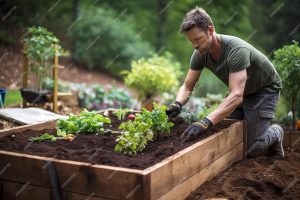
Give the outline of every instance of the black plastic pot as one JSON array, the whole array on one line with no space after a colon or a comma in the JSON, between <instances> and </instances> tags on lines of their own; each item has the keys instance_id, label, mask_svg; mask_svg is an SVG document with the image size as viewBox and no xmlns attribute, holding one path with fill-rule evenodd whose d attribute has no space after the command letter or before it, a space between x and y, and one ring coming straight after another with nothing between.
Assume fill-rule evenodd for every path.
<instances>
[{"instance_id":1,"label":"black plastic pot","mask_svg":"<svg viewBox=\"0 0 300 200\"><path fill-rule=\"evenodd\" d=\"M29 88L21 88L20 90L22 98L26 100L27 102L31 103L35 103L39 104L43 103L48 102L47 97L48 94L49 96L52 92L49 90L36 91L36 90Z\"/></svg>"}]
</instances>

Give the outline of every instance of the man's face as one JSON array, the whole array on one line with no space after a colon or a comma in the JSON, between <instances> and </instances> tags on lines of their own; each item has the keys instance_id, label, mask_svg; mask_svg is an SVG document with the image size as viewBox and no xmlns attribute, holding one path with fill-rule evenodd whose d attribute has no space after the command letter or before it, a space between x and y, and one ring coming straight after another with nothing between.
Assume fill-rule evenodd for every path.
<instances>
[{"instance_id":1,"label":"man's face","mask_svg":"<svg viewBox=\"0 0 300 200\"><path fill-rule=\"evenodd\" d=\"M187 32L186 33L187 38L191 41L193 48L197 49L201 54L206 52L209 48L211 46L212 40L212 36L211 31L214 31L210 29L213 27L210 27L208 31L204 31L198 27L194 27Z\"/></svg>"}]
</instances>

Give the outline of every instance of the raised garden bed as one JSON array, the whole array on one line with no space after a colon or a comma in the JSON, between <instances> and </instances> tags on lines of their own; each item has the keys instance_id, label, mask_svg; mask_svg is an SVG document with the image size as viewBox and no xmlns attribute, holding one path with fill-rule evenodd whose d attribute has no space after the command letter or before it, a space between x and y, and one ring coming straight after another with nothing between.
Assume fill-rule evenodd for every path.
<instances>
[{"instance_id":1,"label":"raised garden bed","mask_svg":"<svg viewBox=\"0 0 300 200\"><path fill-rule=\"evenodd\" d=\"M56 125L55 121L0 132L0 178L1 184L0 197L4 199L15 199L19 197L23 199L31 199L35 197L42 199L51 199L55 187L49 178L50 168L55 169L59 186L56 194L60 194L63 199L83 199L87 198L100 199L182 199L203 183L229 167L233 163L244 158L244 126L242 121L225 120L213 129L196 140L182 143L179 139L182 132L187 126L183 121L177 120L169 137L162 137L155 141L149 143L142 153L132 156L125 156L113 151L115 136L111 135L98 136L94 135L82 135L71 142L63 141L35 143L28 142L28 138L47 132L53 131ZM116 118L111 117L113 128L119 125Z\"/></svg>"},{"instance_id":2,"label":"raised garden bed","mask_svg":"<svg viewBox=\"0 0 300 200\"><path fill-rule=\"evenodd\" d=\"M298 149L296 150L300 151L300 131L285 131L285 133L283 143L284 147L290 148L293 149Z\"/></svg>"},{"instance_id":3,"label":"raised garden bed","mask_svg":"<svg viewBox=\"0 0 300 200\"><path fill-rule=\"evenodd\" d=\"M4 119L0 118L0 132L4 130L5 129L7 130L12 128L14 127L18 127L19 125L10 121L8 121Z\"/></svg>"}]
</instances>

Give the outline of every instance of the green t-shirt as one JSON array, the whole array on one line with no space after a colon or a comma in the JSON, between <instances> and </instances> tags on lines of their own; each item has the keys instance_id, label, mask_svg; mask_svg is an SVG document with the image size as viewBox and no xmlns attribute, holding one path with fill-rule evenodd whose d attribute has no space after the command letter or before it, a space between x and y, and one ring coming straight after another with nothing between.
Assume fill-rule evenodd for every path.
<instances>
[{"instance_id":1,"label":"green t-shirt","mask_svg":"<svg viewBox=\"0 0 300 200\"><path fill-rule=\"evenodd\" d=\"M279 76L276 70L273 65L266 56L259 51L248 43L239 38L232 36L219 34L221 41L221 51L220 58L218 62L214 61L211 55L207 52L201 55L198 50L195 50L191 58L190 64L190 68L194 70L201 70L205 67L211 71L228 86L229 80L229 73L237 72L241 70L246 69L248 78L247 79L245 87L244 94L245 95L253 94L265 88L268 91L273 92L277 91L281 89L281 81Z\"/></svg>"}]
</instances>

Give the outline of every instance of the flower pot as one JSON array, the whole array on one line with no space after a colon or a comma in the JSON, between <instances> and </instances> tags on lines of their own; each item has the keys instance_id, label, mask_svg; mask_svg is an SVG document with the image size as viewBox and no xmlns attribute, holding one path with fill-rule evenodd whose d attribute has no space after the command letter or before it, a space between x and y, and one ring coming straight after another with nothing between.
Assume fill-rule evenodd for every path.
<instances>
[{"instance_id":1,"label":"flower pot","mask_svg":"<svg viewBox=\"0 0 300 200\"><path fill-rule=\"evenodd\" d=\"M6 89L2 88L0 88L0 107L3 108L4 106L5 101Z\"/></svg>"},{"instance_id":2,"label":"flower pot","mask_svg":"<svg viewBox=\"0 0 300 200\"><path fill-rule=\"evenodd\" d=\"M27 102L31 103L35 103L39 104L44 103L48 101L46 96L51 94L51 91L47 90L37 91L33 89L29 88L21 88L20 90L22 98L26 100Z\"/></svg>"}]
</instances>

